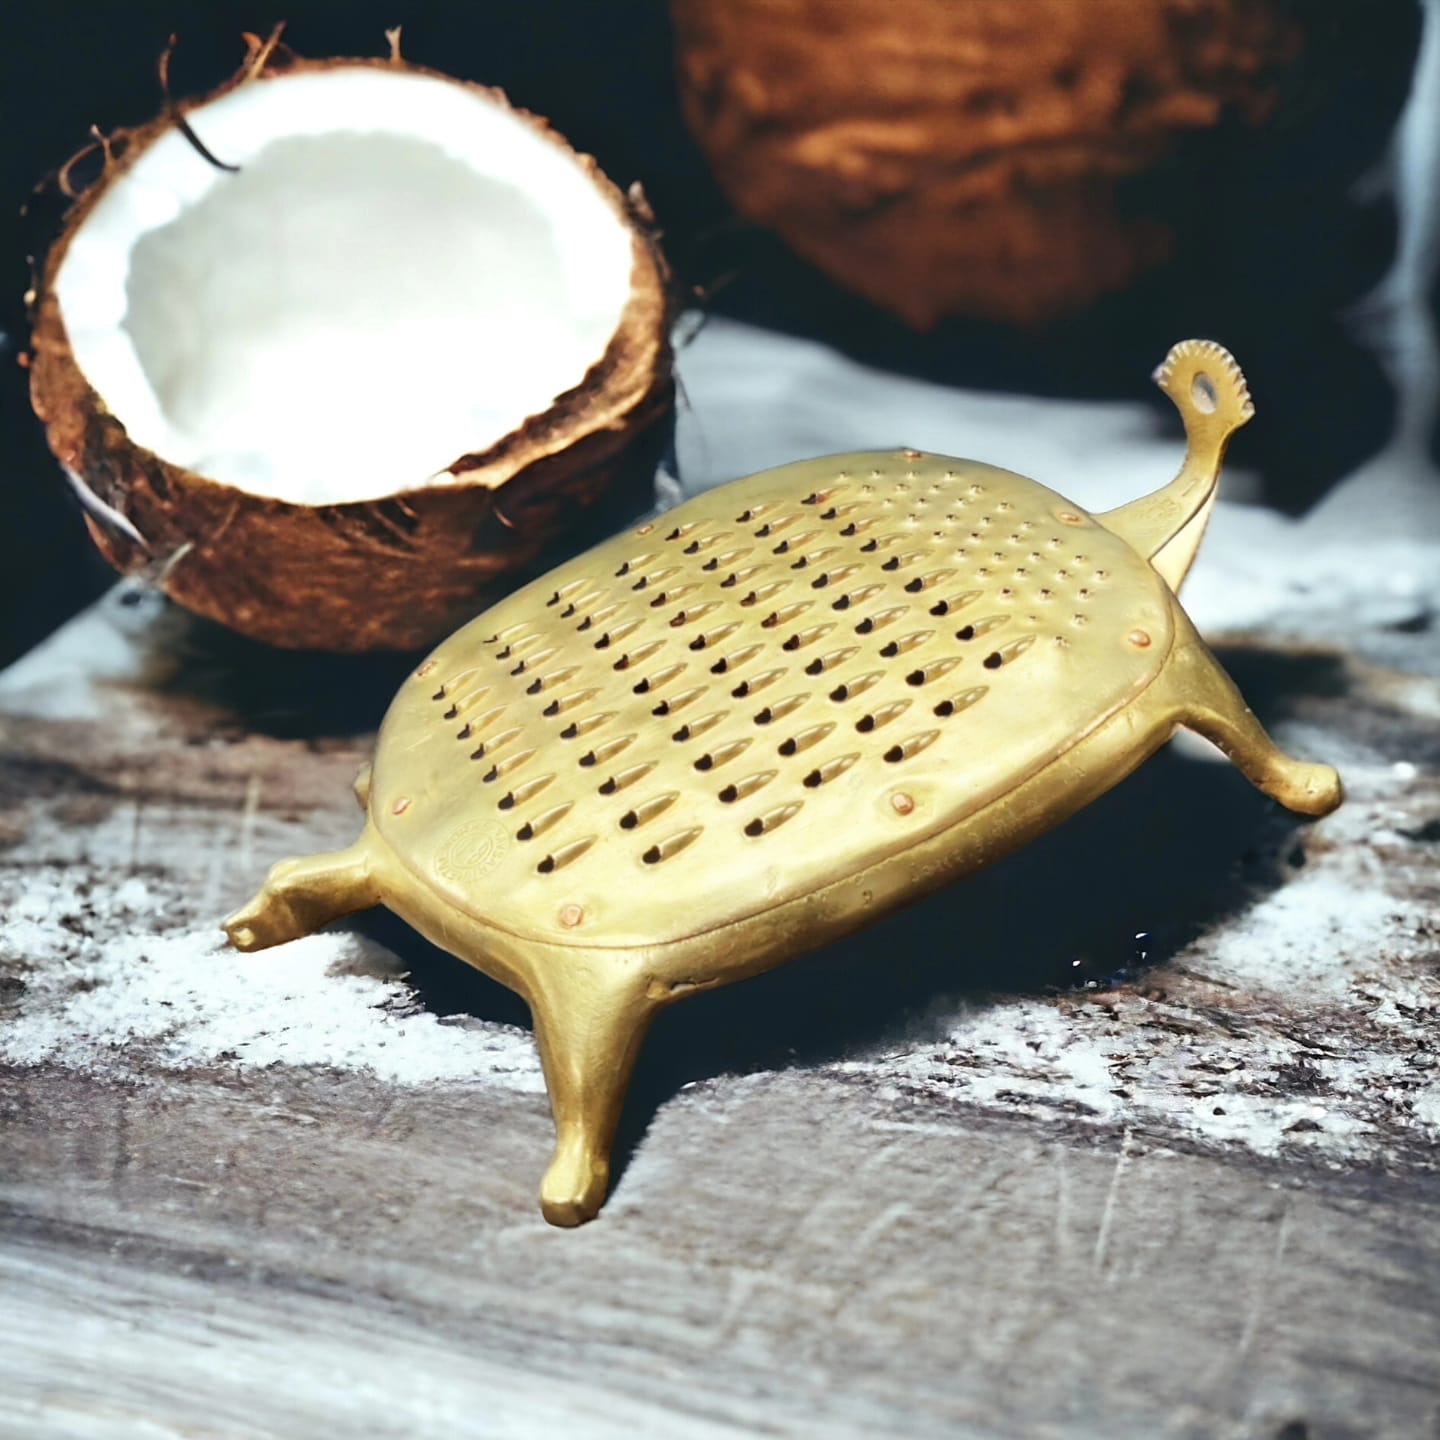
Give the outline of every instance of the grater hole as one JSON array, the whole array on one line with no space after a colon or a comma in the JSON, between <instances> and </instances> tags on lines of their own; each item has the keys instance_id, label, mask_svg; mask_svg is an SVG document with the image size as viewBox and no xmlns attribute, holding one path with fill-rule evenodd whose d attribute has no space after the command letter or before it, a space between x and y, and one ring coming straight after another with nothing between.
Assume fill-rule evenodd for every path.
<instances>
[{"instance_id":1,"label":"grater hole","mask_svg":"<svg viewBox=\"0 0 1440 1440\"><path fill-rule=\"evenodd\" d=\"M672 740L678 743L683 743L688 741L691 737L691 729L689 725L685 724L672 734Z\"/></svg>"},{"instance_id":2,"label":"grater hole","mask_svg":"<svg viewBox=\"0 0 1440 1440\"><path fill-rule=\"evenodd\" d=\"M649 602L650 608L658 608L664 605L667 601L668 597L667 593L662 591L658 594Z\"/></svg>"},{"instance_id":3,"label":"grater hole","mask_svg":"<svg viewBox=\"0 0 1440 1440\"><path fill-rule=\"evenodd\" d=\"M463 740L471 738L472 734L472 726L468 721L456 735L457 740Z\"/></svg>"},{"instance_id":4,"label":"grater hole","mask_svg":"<svg viewBox=\"0 0 1440 1440\"><path fill-rule=\"evenodd\" d=\"M805 776L802 782L807 788L817 788L823 783L824 777L819 769L815 769Z\"/></svg>"},{"instance_id":5,"label":"grater hole","mask_svg":"<svg viewBox=\"0 0 1440 1440\"><path fill-rule=\"evenodd\" d=\"M661 701L660 704L653 708L651 714L658 717L667 716L670 712L669 701Z\"/></svg>"},{"instance_id":6,"label":"grater hole","mask_svg":"<svg viewBox=\"0 0 1440 1440\"><path fill-rule=\"evenodd\" d=\"M747 607L755 605L758 601L758 594L753 590L740 600L740 604Z\"/></svg>"},{"instance_id":7,"label":"grater hole","mask_svg":"<svg viewBox=\"0 0 1440 1440\"><path fill-rule=\"evenodd\" d=\"M798 560L792 563L790 567L793 570L802 570L808 568L809 562L809 558L805 556L801 556Z\"/></svg>"},{"instance_id":8,"label":"grater hole","mask_svg":"<svg viewBox=\"0 0 1440 1440\"><path fill-rule=\"evenodd\" d=\"M876 725L876 720L874 714L867 714L856 722L856 729L862 733L868 733L874 729Z\"/></svg>"},{"instance_id":9,"label":"grater hole","mask_svg":"<svg viewBox=\"0 0 1440 1440\"><path fill-rule=\"evenodd\" d=\"M713 572L719 568L719 561L718 557L713 557L703 564L701 568L703 572Z\"/></svg>"},{"instance_id":10,"label":"grater hole","mask_svg":"<svg viewBox=\"0 0 1440 1440\"><path fill-rule=\"evenodd\" d=\"M526 661L522 660L509 672L511 676L518 676L526 671Z\"/></svg>"},{"instance_id":11,"label":"grater hole","mask_svg":"<svg viewBox=\"0 0 1440 1440\"><path fill-rule=\"evenodd\" d=\"M499 772L497 766L492 765L491 769L483 776L484 783L492 783L498 779Z\"/></svg>"},{"instance_id":12,"label":"grater hole","mask_svg":"<svg viewBox=\"0 0 1440 1440\"><path fill-rule=\"evenodd\" d=\"M768 705L754 716L754 723L760 725L772 723L774 717L771 709Z\"/></svg>"},{"instance_id":13,"label":"grater hole","mask_svg":"<svg viewBox=\"0 0 1440 1440\"><path fill-rule=\"evenodd\" d=\"M925 583L922 577L917 577L906 584L904 588L907 593L920 593L925 587Z\"/></svg>"},{"instance_id":14,"label":"grater hole","mask_svg":"<svg viewBox=\"0 0 1440 1440\"><path fill-rule=\"evenodd\" d=\"M639 818L637 812L632 809L619 818L619 826L623 829L635 829L639 822Z\"/></svg>"},{"instance_id":15,"label":"grater hole","mask_svg":"<svg viewBox=\"0 0 1440 1440\"><path fill-rule=\"evenodd\" d=\"M763 820L756 818L747 823L744 828L744 835L751 837L757 837L764 833L765 828Z\"/></svg>"},{"instance_id":16,"label":"grater hole","mask_svg":"<svg viewBox=\"0 0 1440 1440\"><path fill-rule=\"evenodd\" d=\"M555 860L553 855L546 855L539 863L536 868L538 873L544 874L548 874L554 871L555 867Z\"/></svg>"},{"instance_id":17,"label":"grater hole","mask_svg":"<svg viewBox=\"0 0 1440 1440\"><path fill-rule=\"evenodd\" d=\"M773 548L772 553L777 555L781 555L789 553L790 547L790 541L787 539L781 541L780 544Z\"/></svg>"},{"instance_id":18,"label":"grater hole","mask_svg":"<svg viewBox=\"0 0 1440 1440\"><path fill-rule=\"evenodd\" d=\"M621 564L615 573L616 578L624 577L630 573L631 566L628 560Z\"/></svg>"},{"instance_id":19,"label":"grater hole","mask_svg":"<svg viewBox=\"0 0 1440 1440\"><path fill-rule=\"evenodd\" d=\"M789 652L794 652L800 648L800 638L798 634L794 634L787 638L782 645L782 650Z\"/></svg>"},{"instance_id":20,"label":"grater hole","mask_svg":"<svg viewBox=\"0 0 1440 1440\"><path fill-rule=\"evenodd\" d=\"M713 756L708 753L699 757L694 763L693 768L702 772L710 770L713 766L714 762Z\"/></svg>"},{"instance_id":21,"label":"grater hole","mask_svg":"<svg viewBox=\"0 0 1440 1440\"><path fill-rule=\"evenodd\" d=\"M534 831L531 823L527 822L516 832L516 839L520 841L527 841L533 839L534 835Z\"/></svg>"},{"instance_id":22,"label":"grater hole","mask_svg":"<svg viewBox=\"0 0 1440 1440\"><path fill-rule=\"evenodd\" d=\"M805 666L805 674L813 676L823 673L825 667L822 659L818 657Z\"/></svg>"},{"instance_id":23,"label":"grater hole","mask_svg":"<svg viewBox=\"0 0 1440 1440\"><path fill-rule=\"evenodd\" d=\"M693 651L699 651L704 650L707 646L707 638L703 635L699 635L689 643L688 648Z\"/></svg>"},{"instance_id":24,"label":"grater hole","mask_svg":"<svg viewBox=\"0 0 1440 1440\"><path fill-rule=\"evenodd\" d=\"M559 701L555 700L546 706L542 712L542 715L547 718L552 717L559 713Z\"/></svg>"},{"instance_id":25,"label":"grater hole","mask_svg":"<svg viewBox=\"0 0 1440 1440\"><path fill-rule=\"evenodd\" d=\"M852 602L848 595L842 596L832 604L832 609L839 611L847 610Z\"/></svg>"},{"instance_id":26,"label":"grater hole","mask_svg":"<svg viewBox=\"0 0 1440 1440\"><path fill-rule=\"evenodd\" d=\"M772 532L772 527L768 522L764 524L754 533L757 538L768 538Z\"/></svg>"},{"instance_id":27,"label":"grater hole","mask_svg":"<svg viewBox=\"0 0 1440 1440\"><path fill-rule=\"evenodd\" d=\"M649 584L649 576L643 576L631 586L632 591L638 592L647 588Z\"/></svg>"},{"instance_id":28,"label":"grater hole","mask_svg":"<svg viewBox=\"0 0 1440 1440\"><path fill-rule=\"evenodd\" d=\"M973 624L962 627L956 634L955 639L963 641L971 641L975 636L975 627Z\"/></svg>"},{"instance_id":29,"label":"grater hole","mask_svg":"<svg viewBox=\"0 0 1440 1440\"><path fill-rule=\"evenodd\" d=\"M670 619L669 624L670 628L678 628L684 625L687 620L687 612L683 609ZM652 605L658 602L652 601ZM664 599L662 595L659 599Z\"/></svg>"},{"instance_id":30,"label":"grater hole","mask_svg":"<svg viewBox=\"0 0 1440 1440\"><path fill-rule=\"evenodd\" d=\"M692 542L683 549L682 553L686 555L693 555L698 553L700 549L700 544L698 540Z\"/></svg>"},{"instance_id":31,"label":"grater hole","mask_svg":"<svg viewBox=\"0 0 1440 1440\"><path fill-rule=\"evenodd\" d=\"M739 685L732 690L731 694L733 698L745 698L749 693L749 681L742 681Z\"/></svg>"},{"instance_id":32,"label":"grater hole","mask_svg":"<svg viewBox=\"0 0 1440 1440\"><path fill-rule=\"evenodd\" d=\"M448 720L457 718L458 714L458 705L452 704L444 713L442 718Z\"/></svg>"},{"instance_id":33,"label":"grater hole","mask_svg":"<svg viewBox=\"0 0 1440 1440\"><path fill-rule=\"evenodd\" d=\"M829 521L837 518L838 512L836 508L832 507L821 514L820 519Z\"/></svg>"},{"instance_id":34,"label":"grater hole","mask_svg":"<svg viewBox=\"0 0 1440 1440\"><path fill-rule=\"evenodd\" d=\"M580 757L579 764L584 767L593 767L597 762L597 756L593 750Z\"/></svg>"},{"instance_id":35,"label":"grater hole","mask_svg":"<svg viewBox=\"0 0 1440 1440\"><path fill-rule=\"evenodd\" d=\"M666 541L673 541L681 537L681 530L677 527L665 536Z\"/></svg>"},{"instance_id":36,"label":"grater hole","mask_svg":"<svg viewBox=\"0 0 1440 1440\"><path fill-rule=\"evenodd\" d=\"M829 697L833 701L838 702L842 702L849 698L849 689L847 685L842 684L833 689Z\"/></svg>"},{"instance_id":37,"label":"grater hole","mask_svg":"<svg viewBox=\"0 0 1440 1440\"><path fill-rule=\"evenodd\" d=\"M855 522L851 522L838 533L845 537L853 537L857 532L857 527Z\"/></svg>"},{"instance_id":38,"label":"grater hole","mask_svg":"<svg viewBox=\"0 0 1440 1440\"><path fill-rule=\"evenodd\" d=\"M750 521L753 517L753 512L749 509L747 509L736 517L736 523L745 523Z\"/></svg>"},{"instance_id":39,"label":"grater hole","mask_svg":"<svg viewBox=\"0 0 1440 1440\"><path fill-rule=\"evenodd\" d=\"M617 787L617 783L614 777L609 777L598 788L598 793L607 796L615 793Z\"/></svg>"},{"instance_id":40,"label":"grater hole","mask_svg":"<svg viewBox=\"0 0 1440 1440\"><path fill-rule=\"evenodd\" d=\"M526 687L526 695L532 695L538 694L542 688L542 681L538 678Z\"/></svg>"},{"instance_id":41,"label":"grater hole","mask_svg":"<svg viewBox=\"0 0 1440 1440\"><path fill-rule=\"evenodd\" d=\"M444 685L432 696L432 700L437 702L447 697L447 691Z\"/></svg>"},{"instance_id":42,"label":"grater hole","mask_svg":"<svg viewBox=\"0 0 1440 1440\"><path fill-rule=\"evenodd\" d=\"M720 582L721 588L735 588L738 578L735 573L731 573L724 580Z\"/></svg>"},{"instance_id":43,"label":"grater hole","mask_svg":"<svg viewBox=\"0 0 1440 1440\"><path fill-rule=\"evenodd\" d=\"M578 723L572 722L560 732L560 737L565 740L576 738L578 734Z\"/></svg>"},{"instance_id":44,"label":"grater hole","mask_svg":"<svg viewBox=\"0 0 1440 1440\"><path fill-rule=\"evenodd\" d=\"M935 706L933 712L938 717L945 718L950 716L954 713L955 709L954 703L949 700L945 700Z\"/></svg>"},{"instance_id":45,"label":"grater hole","mask_svg":"<svg viewBox=\"0 0 1440 1440\"><path fill-rule=\"evenodd\" d=\"M593 624L593 618L587 615L577 627L577 632L584 632L589 630Z\"/></svg>"},{"instance_id":46,"label":"grater hole","mask_svg":"<svg viewBox=\"0 0 1440 1440\"><path fill-rule=\"evenodd\" d=\"M891 641L884 646L879 653L884 658L895 658L900 652L899 646L897 642Z\"/></svg>"},{"instance_id":47,"label":"grater hole","mask_svg":"<svg viewBox=\"0 0 1440 1440\"><path fill-rule=\"evenodd\" d=\"M716 674L724 674L728 669L728 660L724 657L722 657L710 667L711 673Z\"/></svg>"},{"instance_id":48,"label":"grater hole","mask_svg":"<svg viewBox=\"0 0 1440 1440\"><path fill-rule=\"evenodd\" d=\"M926 672L922 669L917 669L906 676L906 683L913 686L922 686L926 681Z\"/></svg>"},{"instance_id":49,"label":"grater hole","mask_svg":"<svg viewBox=\"0 0 1440 1440\"><path fill-rule=\"evenodd\" d=\"M720 801L727 804L734 803L739 797L739 793L737 788L734 784L730 784L720 791L718 797Z\"/></svg>"},{"instance_id":50,"label":"grater hole","mask_svg":"<svg viewBox=\"0 0 1440 1440\"><path fill-rule=\"evenodd\" d=\"M474 762L484 758L486 751L484 744L481 744L475 751L471 753L470 758Z\"/></svg>"},{"instance_id":51,"label":"grater hole","mask_svg":"<svg viewBox=\"0 0 1440 1440\"><path fill-rule=\"evenodd\" d=\"M884 571L893 572L899 569L900 565L900 561L898 557L893 557L882 564L880 568Z\"/></svg>"},{"instance_id":52,"label":"grater hole","mask_svg":"<svg viewBox=\"0 0 1440 1440\"><path fill-rule=\"evenodd\" d=\"M777 612L771 612L761 623L762 628L775 628L779 623L779 617Z\"/></svg>"},{"instance_id":53,"label":"grater hole","mask_svg":"<svg viewBox=\"0 0 1440 1440\"><path fill-rule=\"evenodd\" d=\"M513 808L516 802L514 791L507 793L498 803L498 809L507 810Z\"/></svg>"},{"instance_id":54,"label":"grater hole","mask_svg":"<svg viewBox=\"0 0 1440 1440\"><path fill-rule=\"evenodd\" d=\"M611 635L606 631L594 644L594 648L598 650L608 649L612 642Z\"/></svg>"},{"instance_id":55,"label":"grater hole","mask_svg":"<svg viewBox=\"0 0 1440 1440\"><path fill-rule=\"evenodd\" d=\"M823 573L811 582L811 588L816 589L822 589L828 587L831 582L830 577L828 573Z\"/></svg>"},{"instance_id":56,"label":"grater hole","mask_svg":"<svg viewBox=\"0 0 1440 1440\"><path fill-rule=\"evenodd\" d=\"M855 626L855 633L864 635L871 633L874 627L874 621L867 617Z\"/></svg>"},{"instance_id":57,"label":"grater hole","mask_svg":"<svg viewBox=\"0 0 1440 1440\"><path fill-rule=\"evenodd\" d=\"M893 746L884 753L883 759L888 763L897 763L904 759L905 752L902 746L897 744Z\"/></svg>"},{"instance_id":58,"label":"grater hole","mask_svg":"<svg viewBox=\"0 0 1440 1440\"><path fill-rule=\"evenodd\" d=\"M991 653L984 658L983 664L985 668L994 670L1000 668L1004 662L1004 658L998 651Z\"/></svg>"},{"instance_id":59,"label":"grater hole","mask_svg":"<svg viewBox=\"0 0 1440 1440\"><path fill-rule=\"evenodd\" d=\"M860 546L861 553L872 553L878 549L878 539L873 539Z\"/></svg>"},{"instance_id":60,"label":"grater hole","mask_svg":"<svg viewBox=\"0 0 1440 1440\"><path fill-rule=\"evenodd\" d=\"M662 855L659 845L653 845L643 853L642 860L647 864L656 864L660 862Z\"/></svg>"},{"instance_id":61,"label":"grater hole","mask_svg":"<svg viewBox=\"0 0 1440 1440\"><path fill-rule=\"evenodd\" d=\"M547 607L552 607L558 604L561 598L559 592L555 591L546 603Z\"/></svg>"},{"instance_id":62,"label":"grater hole","mask_svg":"<svg viewBox=\"0 0 1440 1440\"><path fill-rule=\"evenodd\" d=\"M495 658L498 660L505 660L511 657L511 646L507 644L503 649L497 652Z\"/></svg>"},{"instance_id":63,"label":"grater hole","mask_svg":"<svg viewBox=\"0 0 1440 1440\"><path fill-rule=\"evenodd\" d=\"M797 741L792 737L782 742L778 748L778 752L781 756L790 757L797 753L798 747Z\"/></svg>"},{"instance_id":64,"label":"grater hole","mask_svg":"<svg viewBox=\"0 0 1440 1440\"><path fill-rule=\"evenodd\" d=\"M565 619L572 618L576 612L576 606L571 602L564 610L560 612L560 618Z\"/></svg>"},{"instance_id":65,"label":"grater hole","mask_svg":"<svg viewBox=\"0 0 1440 1440\"><path fill-rule=\"evenodd\" d=\"M949 610L949 605L947 601L942 600L932 606L929 613L933 616L941 617L946 615Z\"/></svg>"},{"instance_id":66,"label":"grater hole","mask_svg":"<svg viewBox=\"0 0 1440 1440\"><path fill-rule=\"evenodd\" d=\"M650 686L650 680L646 678L635 684L632 688L632 693L637 694L643 694L648 693Z\"/></svg>"},{"instance_id":67,"label":"grater hole","mask_svg":"<svg viewBox=\"0 0 1440 1440\"><path fill-rule=\"evenodd\" d=\"M820 500L820 496L818 492L812 492L802 499L800 503L804 505L812 506L818 504Z\"/></svg>"}]
</instances>

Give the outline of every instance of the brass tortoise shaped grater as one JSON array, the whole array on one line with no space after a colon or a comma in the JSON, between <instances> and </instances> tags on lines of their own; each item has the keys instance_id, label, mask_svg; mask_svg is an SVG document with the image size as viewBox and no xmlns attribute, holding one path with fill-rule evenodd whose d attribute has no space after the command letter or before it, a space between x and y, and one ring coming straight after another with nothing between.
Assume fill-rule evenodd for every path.
<instances>
[{"instance_id":1,"label":"brass tortoise shaped grater","mask_svg":"<svg viewBox=\"0 0 1440 1440\"><path fill-rule=\"evenodd\" d=\"M909 450L843 455L787 465L719 488L588 552L506 598L445 641L405 682L382 724L372 772L357 785L369 818L350 850L275 865L258 896L226 922L231 942L247 951L294 939L348 912L384 903L432 941L519 992L532 1009L558 1137L540 1200L549 1221L570 1226L593 1217L606 1197L610 1146L641 1036L659 1006L780 964L990 862L1075 812L1123 779L1182 725L1214 741L1258 788L1296 812L1326 814L1342 799L1335 770L1286 757L1265 733L1174 597L1202 538L1228 437L1253 414L1244 378L1229 354L1213 342L1183 341L1155 375L1183 415L1189 447L1178 478L1152 495L1094 517L1043 485L990 465Z\"/></svg>"}]
</instances>

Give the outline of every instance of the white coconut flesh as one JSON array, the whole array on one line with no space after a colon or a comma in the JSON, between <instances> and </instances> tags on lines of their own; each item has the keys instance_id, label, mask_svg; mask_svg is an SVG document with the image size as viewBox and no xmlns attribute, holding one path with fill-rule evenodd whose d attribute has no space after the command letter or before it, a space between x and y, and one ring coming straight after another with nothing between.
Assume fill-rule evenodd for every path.
<instances>
[{"instance_id":1,"label":"white coconut flesh","mask_svg":"<svg viewBox=\"0 0 1440 1440\"><path fill-rule=\"evenodd\" d=\"M133 441L177 466L261 496L312 505L373 499L452 480L446 469L462 456L485 451L581 382L617 332L632 286L632 234L576 158L485 95L438 77L357 65L251 81L186 115L205 147L240 173L217 170L172 126L112 182L71 240L54 284L71 351L80 370Z\"/></svg>"}]
</instances>

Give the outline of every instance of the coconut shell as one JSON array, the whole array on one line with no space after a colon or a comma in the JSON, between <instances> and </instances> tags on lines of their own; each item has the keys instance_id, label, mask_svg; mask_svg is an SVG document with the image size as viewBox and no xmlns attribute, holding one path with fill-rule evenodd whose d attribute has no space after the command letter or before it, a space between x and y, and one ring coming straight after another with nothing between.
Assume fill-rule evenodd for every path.
<instances>
[{"instance_id":1,"label":"coconut shell","mask_svg":"<svg viewBox=\"0 0 1440 1440\"><path fill-rule=\"evenodd\" d=\"M1304 50L1305 36L1295 5L1273 0L850 0L672 0L684 115L723 189L742 215L770 229L832 279L921 330L953 315L1029 326L1080 309L1172 255L1176 217L1134 186L1171 161L1182 137L1233 121L1242 134L1274 113L1284 70Z\"/></svg>"},{"instance_id":2,"label":"coconut shell","mask_svg":"<svg viewBox=\"0 0 1440 1440\"><path fill-rule=\"evenodd\" d=\"M483 94L575 158L633 236L632 294L607 350L578 385L485 452L460 456L448 467L456 480L371 501L309 507L255 495L192 473L131 442L120 418L109 414L72 355L53 284L71 239L104 192L172 122L169 113L104 141L104 172L75 202L35 289L31 397L51 447L80 494L90 532L103 555L121 573L146 573L183 607L273 646L346 652L417 648L432 643L474 612L486 587L534 562L545 547L602 505L630 514L651 502L655 469L669 438L674 395L669 274L652 233L653 219L639 190L624 195L588 156L578 156L543 120L510 106L503 93L485 88ZM242 84L280 83L287 72L336 66L394 66L429 75L399 58L303 61L283 47L252 41L251 61L207 99L176 107L182 115Z\"/></svg>"}]
</instances>

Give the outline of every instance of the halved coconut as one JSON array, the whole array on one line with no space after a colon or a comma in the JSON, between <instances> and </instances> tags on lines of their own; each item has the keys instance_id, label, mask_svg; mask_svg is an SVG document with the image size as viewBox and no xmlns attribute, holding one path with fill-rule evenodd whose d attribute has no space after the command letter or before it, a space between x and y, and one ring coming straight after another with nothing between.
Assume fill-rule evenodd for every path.
<instances>
[{"instance_id":1,"label":"halved coconut","mask_svg":"<svg viewBox=\"0 0 1440 1440\"><path fill-rule=\"evenodd\" d=\"M271 644L350 651L423 646L470 612L486 582L533 559L546 541L616 486L642 504L667 435L673 400L667 279L638 190L627 197L540 119L512 107L502 94L390 59L305 62L273 44L253 42L250 62L217 93L106 141L104 173L74 205L37 292L31 396L101 550L120 571L149 570L182 605Z\"/></svg>"}]
</instances>

